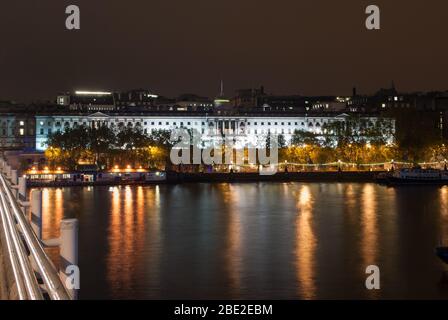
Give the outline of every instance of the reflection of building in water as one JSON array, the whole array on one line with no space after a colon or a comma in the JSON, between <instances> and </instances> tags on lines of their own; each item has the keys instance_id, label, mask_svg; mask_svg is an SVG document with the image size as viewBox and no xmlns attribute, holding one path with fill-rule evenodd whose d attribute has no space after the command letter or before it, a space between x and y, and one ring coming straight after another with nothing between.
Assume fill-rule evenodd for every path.
<instances>
[{"instance_id":1,"label":"reflection of building in water","mask_svg":"<svg viewBox=\"0 0 448 320\"><path fill-rule=\"evenodd\" d=\"M299 292L300 296L306 299L310 299L314 298L316 294L315 273L315 259L317 240L313 228L313 203L314 201L309 186L305 185L300 188L297 205L298 213L296 221L296 260L297 274L299 285Z\"/></svg>"},{"instance_id":2,"label":"reflection of building in water","mask_svg":"<svg viewBox=\"0 0 448 320\"><path fill-rule=\"evenodd\" d=\"M345 184L347 185L343 185L344 207L346 211L346 215L345 215L352 225L356 223L359 216L359 204L357 196L357 189L356 191L353 184ZM341 185L342 188L342 184L338 184Z\"/></svg>"},{"instance_id":3,"label":"reflection of building in water","mask_svg":"<svg viewBox=\"0 0 448 320\"><path fill-rule=\"evenodd\" d=\"M366 267L369 265L376 264L377 254L378 238L377 215L377 207L376 190L375 185L371 184L365 184L362 191L361 214L361 225L362 233L361 246L361 250L362 258Z\"/></svg>"},{"instance_id":4,"label":"reflection of building in water","mask_svg":"<svg viewBox=\"0 0 448 320\"><path fill-rule=\"evenodd\" d=\"M108 278L118 284L114 287L121 289L128 289L131 287L132 263L126 253L129 249L130 242L133 242L133 236L128 229L129 228L128 224L132 218L132 200L131 195L128 191L125 195L124 203L122 203L120 187L114 187L112 195L112 203L108 242L109 243L108 268Z\"/></svg>"},{"instance_id":5,"label":"reflection of building in water","mask_svg":"<svg viewBox=\"0 0 448 320\"><path fill-rule=\"evenodd\" d=\"M53 189L44 188L42 191L42 236L44 240L58 238L60 235L60 222L64 216L63 196L63 192L61 188ZM59 251L59 247L50 247L45 249L53 262L57 265L60 257Z\"/></svg>"},{"instance_id":6,"label":"reflection of building in water","mask_svg":"<svg viewBox=\"0 0 448 320\"><path fill-rule=\"evenodd\" d=\"M439 192L440 204L440 228L439 232L440 236L439 235L440 239L444 245L448 245L448 186L443 186L445 187L440 188Z\"/></svg>"},{"instance_id":7,"label":"reflection of building in water","mask_svg":"<svg viewBox=\"0 0 448 320\"><path fill-rule=\"evenodd\" d=\"M51 190L46 188L42 190L42 209L43 235L44 239L49 238L54 238L59 236L59 229L60 222L63 218L64 213L63 202L63 193L61 188Z\"/></svg>"},{"instance_id":8,"label":"reflection of building in water","mask_svg":"<svg viewBox=\"0 0 448 320\"><path fill-rule=\"evenodd\" d=\"M148 263L139 259L140 255L135 253L140 253L146 250L154 250L150 254L151 260L149 265L151 270L148 272L149 281L154 282L158 280L159 258L160 252L156 249L160 240L160 219L159 215L160 203L158 188L144 188L140 186L135 188L128 186L124 188L118 187L111 188L112 192L111 207L111 215L108 241L109 245L108 260L108 278L116 284L114 288L119 290L122 289L131 290L146 284L136 282L134 275L146 273L142 269ZM147 207L154 208L146 216L145 209ZM149 233L149 239L146 238Z\"/></svg>"},{"instance_id":9,"label":"reflection of building in water","mask_svg":"<svg viewBox=\"0 0 448 320\"><path fill-rule=\"evenodd\" d=\"M228 233L226 237L227 241L225 258L227 263L228 275L230 283L229 287L233 291L231 295L235 298L238 298L241 285L241 265L242 261L241 242L242 242L241 235L241 219L239 214L238 205L240 201L238 192L232 189L232 185L228 184L220 184L219 186L223 195L223 199L226 210L226 213L228 217Z\"/></svg>"}]
</instances>

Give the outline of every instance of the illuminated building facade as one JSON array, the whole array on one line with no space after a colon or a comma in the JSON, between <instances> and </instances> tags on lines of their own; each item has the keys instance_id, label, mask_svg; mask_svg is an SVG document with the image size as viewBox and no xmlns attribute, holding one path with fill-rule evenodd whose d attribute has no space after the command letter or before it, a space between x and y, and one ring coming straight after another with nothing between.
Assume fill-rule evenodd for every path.
<instances>
[{"instance_id":1,"label":"illuminated building facade","mask_svg":"<svg viewBox=\"0 0 448 320\"><path fill-rule=\"evenodd\" d=\"M0 149L29 149L34 148L35 144L35 120L34 116L31 116L24 113L0 113Z\"/></svg>"},{"instance_id":2,"label":"illuminated building facade","mask_svg":"<svg viewBox=\"0 0 448 320\"><path fill-rule=\"evenodd\" d=\"M324 133L322 127L329 123L336 121L345 121L349 116L348 114L311 116L303 115L269 115L265 114L255 115L214 115L191 113L162 113L158 114L144 113L105 113L99 112L88 115L84 114L49 115L36 115L36 149L45 151L45 143L50 133L82 125L92 127L106 126L117 130L121 127L138 127L147 135L156 130L173 130L181 128L188 129L201 135L201 139L204 145L218 141L224 137L233 137L237 144L256 144L266 140L267 135L283 135L286 143L290 143L295 130L312 132L317 134ZM375 116L362 116L373 125L379 119ZM390 118L392 129L395 125ZM392 131L389 138L392 139Z\"/></svg>"}]
</instances>

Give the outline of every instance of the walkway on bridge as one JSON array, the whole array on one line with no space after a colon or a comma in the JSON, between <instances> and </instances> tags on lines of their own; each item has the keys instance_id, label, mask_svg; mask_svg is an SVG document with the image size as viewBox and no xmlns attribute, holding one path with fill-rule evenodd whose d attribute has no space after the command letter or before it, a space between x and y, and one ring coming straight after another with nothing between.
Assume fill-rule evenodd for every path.
<instances>
[{"instance_id":1,"label":"walkway on bridge","mask_svg":"<svg viewBox=\"0 0 448 320\"><path fill-rule=\"evenodd\" d=\"M34 223L33 228L27 216L27 212L34 217L41 221L42 202L41 191L37 190L34 195L39 195L39 197L32 196L31 202L27 201L26 181L24 177L19 178L17 172L10 167L4 159L0 159L0 299L15 300L41 300L45 299L58 300L66 300L74 298L76 294L66 289L65 284L67 278L63 270L58 272L43 248L49 246L47 242L42 240L40 236L41 224L36 231ZM51 239L52 243L58 246L65 241L62 234L60 239ZM61 256L63 256L64 246L61 246ZM63 219L61 226L67 223Z\"/></svg>"}]
</instances>

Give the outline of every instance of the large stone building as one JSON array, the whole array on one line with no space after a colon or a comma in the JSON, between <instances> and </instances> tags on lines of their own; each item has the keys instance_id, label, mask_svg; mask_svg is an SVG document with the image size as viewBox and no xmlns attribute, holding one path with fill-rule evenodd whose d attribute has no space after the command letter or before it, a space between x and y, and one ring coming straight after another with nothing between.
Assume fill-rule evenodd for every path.
<instances>
[{"instance_id":1,"label":"large stone building","mask_svg":"<svg viewBox=\"0 0 448 320\"><path fill-rule=\"evenodd\" d=\"M290 142L296 130L312 132L318 134L324 134L326 124L337 121L344 121L352 115L363 118L365 123L373 126L381 114L356 107L364 103L369 104L369 99L362 99L351 105L347 103L359 97L355 92L352 98L327 96L309 97L294 95L284 96L266 94L262 86L261 89L239 90L236 97L232 100L225 99L231 106L216 104L217 100L224 101L222 88L219 98L214 100L190 94L180 96L176 99L170 99L159 96L148 90L140 89L122 92L94 91L80 91L59 95L54 103L26 106L20 109L10 105L1 108L0 117L0 147L4 149L36 148L38 150L45 150L48 137L51 133L82 125L89 126L105 125L115 129L125 126L130 127L139 127L144 133L149 134L156 130L172 130L182 128L188 129L201 135L201 140L205 144L219 141L224 135L233 137L235 141L243 143L265 143L268 135L282 135L286 143ZM391 123L391 127L395 129L395 120L387 118ZM388 139L392 141L392 132L387 132Z\"/></svg>"},{"instance_id":2,"label":"large stone building","mask_svg":"<svg viewBox=\"0 0 448 320\"><path fill-rule=\"evenodd\" d=\"M35 146L35 118L33 114L29 112L29 108L26 106L9 102L0 102L0 150L29 149L33 149Z\"/></svg>"},{"instance_id":3,"label":"large stone building","mask_svg":"<svg viewBox=\"0 0 448 320\"><path fill-rule=\"evenodd\" d=\"M316 115L310 116L305 114L299 115L260 114L256 115L216 115L204 113L190 113L186 112L166 113L106 113L99 112L90 114L76 114L40 115L36 116L36 149L45 151L48 135L56 131L60 131L82 125L91 127L106 126L115 129L122 127L139 127L146 135L156 130L173 130L181 128L188 129L201 135L201 140L206 144L222 139L224 135L235 140L237 144L256 144L265 142L268 135L283 135L286 143L290 142L295 130L299 130L317 133L323 133L323 127L327 124L336 121L345 121L349 115L345 114ZM363 116L372 126L379 119L375 116ZM394 120L389 119L392 129ZM390 139L392 133L389 133Z\"/></svg>"}]
</instances>

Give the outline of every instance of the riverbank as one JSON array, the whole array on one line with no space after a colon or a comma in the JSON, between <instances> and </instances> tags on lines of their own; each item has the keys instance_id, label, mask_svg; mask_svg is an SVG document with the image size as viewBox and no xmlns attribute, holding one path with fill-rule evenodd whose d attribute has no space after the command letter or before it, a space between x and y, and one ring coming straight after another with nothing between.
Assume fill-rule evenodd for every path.
<instances>
[{"instance_id":1,"label":"riverbank","mask_svg":"<svg viewBox=\"0 0 448 320\"><path fill-rule=\"evenodd\" d=\"M182 173L172 174L169 178L173 182L179 183L186 182L374 182L376 175L381 172L361 171L355 171L339 172L335 171L331 172L325 172L315 171L313 172L279 172L273 175L261 175L258 173L210 173L206 174L196 173Z\"/></svg>"},{"instance_id":2,"label":"riverbank","mask_svg":"<svg viewBox=\"0 0 448 320\"><path fill-rule=\"evenodd\" d=\"M203 183L260 182L374 182L376 176L382 171L343 171L339 172L335 171L329 172L313 171L311 172L279 172L273 175L261 175L257 173L188 173L168 172L166 176L166 180L152 181L134 181L130 180L104 181L89 181L85 182L79 181L27 181L27 187L61 187L84 186L104 186L127 185L141 185L189 183Z\"/></svg>"}]
</instances>

